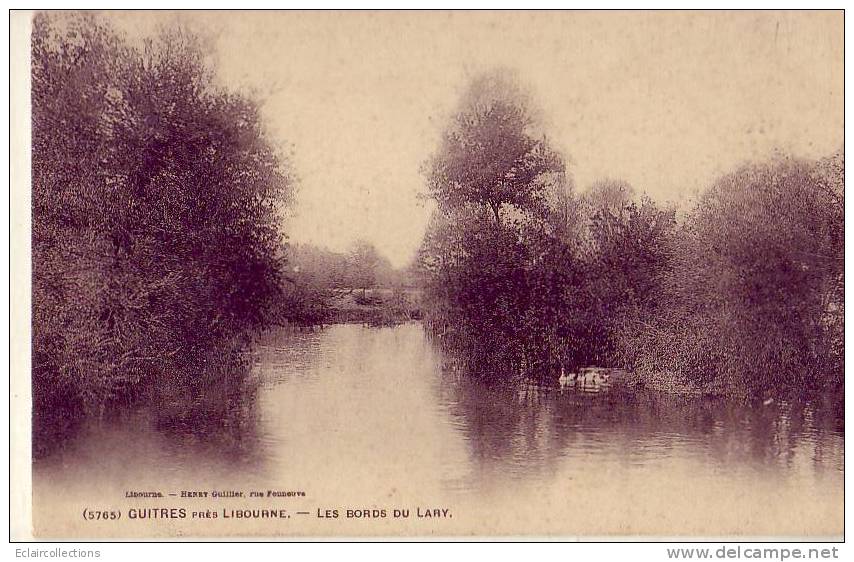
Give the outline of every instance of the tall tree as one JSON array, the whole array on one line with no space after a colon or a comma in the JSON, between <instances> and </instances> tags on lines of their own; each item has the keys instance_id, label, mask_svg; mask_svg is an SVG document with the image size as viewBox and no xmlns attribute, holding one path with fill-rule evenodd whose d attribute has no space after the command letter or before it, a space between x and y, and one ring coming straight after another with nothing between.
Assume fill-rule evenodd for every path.
<instances>
[{"instance_id":1,"label":"tall tree","mask_svg":"<svg viewBox=\"0 0 854 562\"><path fill-rule=\"evenodd\" d=\"M441 210L446 213L470 209L487 211L497 225L502 221L502 211L514 208L518 211L530 211L543 206L548 184L541 180L549 173L563 173L564 165L561 156L550 147L544 135L540 133L527 98L509 76L495 72L474 79L444 136L439 150L425 165L429 195L436 200Z\"/></svg>"},{"instance_id":2,"label":"tall tree","mask_svg":"<svg viewBox=\"0 0 854 562\"><path fill-rule=\"evenodd\" d=\"M540 128L529 99L509 75L494 72L474 79L450 122L437 152L424 165L429 196L437 202L437 210L427 232L419 259L427 274L427 321L442 333L443 338L494 377L499 369L515 371L534 360L530 352L543 355L536 341L543 342L543 317L535 307L543 295L561 291L557 276L541 275L545 256L554 249L548 242L551 233L567 233L572 207L565 199L565 171L562 157L552 149Z\"/></svg>"}]
</instances>

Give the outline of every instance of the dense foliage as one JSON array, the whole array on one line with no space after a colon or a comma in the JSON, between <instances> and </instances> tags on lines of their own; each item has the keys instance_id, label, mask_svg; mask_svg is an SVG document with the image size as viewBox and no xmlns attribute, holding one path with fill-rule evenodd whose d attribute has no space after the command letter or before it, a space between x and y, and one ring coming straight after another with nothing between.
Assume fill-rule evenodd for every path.
<instances>
[{"instance_id":1,"label":"dense foliage","mask_svg":"<svg viewBox=\"0 0 854 562\"><path fill-rule=\"evenodd\" d=\"M265 137L253 101L217 86L196 38L180 30L165 31L140 46L131 45L91 15L76 16L41 14L34 17L32 38L33 362L34 447L37 454L48 449L82 417L103 415L119 406L141 402L152 403L164 423L193 419L221 421L232 394L243 382L245 370L238 353L253 331L272 322L282 287L282 238L277 226L278 213L290 197L291 183L280 157Z\"/></svg>"},{"instance_id":2,"label":"dense foliage","mask_svg":"<svg viewBox=\"0 0 854 562\"><path fill-rule=\"evenodd\" d=\"M567 177L563 159L550 146L535 119L528 100L508 78L493 74L474 81L449 125L439 149L424 165L429 195L437 204L418 256L425 281L425 310L429 329L474 372L492 378L553 374L560 367L571 369L593 364L633 369L648 384L675 380L694 389L745 396L774 393L792 389L836 389L842 382L843 236L843 163L841 155L815 163L780 157L769 163L746 166L714 183L679 223L674 208L662 208L647 197L637 197L630 186L620 181L600 181L578 195Z\"/></svg>"},{"instance_id":3,"label":"dense foliage","mask_svg":"<svg viewBox=\"0 0 854 562\"><path fill-rule=\"evenodd\" d=\"M646 326L639 326L627 337L625 358L642 372L675 371L699 383L721 389L737 388L762 395L783 388L814 389L840 389L843 381L844 231L843 202L843 162L841 154L821 162L805 162L784 157L769 163L746 166L718 180L703 195L674 238L673 262L660 286L659 304L649 312Z\"/></svg>"}]
</instances>

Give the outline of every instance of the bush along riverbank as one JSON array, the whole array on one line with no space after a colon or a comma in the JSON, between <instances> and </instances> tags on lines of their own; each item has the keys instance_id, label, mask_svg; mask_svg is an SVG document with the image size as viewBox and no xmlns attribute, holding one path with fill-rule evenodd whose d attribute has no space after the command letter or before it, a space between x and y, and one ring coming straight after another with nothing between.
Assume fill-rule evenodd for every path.
<instances>
[{"instance_id":1,"label":"bush along riverbank","mask_svg":"<svg viewBox=\"0 0 854 562\"><path fill-rule=\"evenodd\" d=\"M616 180L601 180L577 193L563 156L552 147L529 95L507 74L489 72L473 81L454 114L436 151L423 165L429 196L436 205L419 253L425 324L443 346L477 376L496 378L524 375L554 377L592 365L625 369L638 385L678 394L720 394L746 399L798 394L841 394L843 386L844 160L841 152L813 161L779 155L765 162L748 163L714 181L691 205L678 209L637 194L629 184Z\"/></svg>"},{"instance_id":2,"label":"bush along riverbank","mask_svg":"<svg viewBox=\"0 0 854 562\"><path fill-rule=\"evenodd\" d=\"M146 406L161 427L191 426L209 433L226 426L242 394L249 371L241 356L254 334L280 320L286 267L278 217L291 198L292 184L285 161L263 134L256 102L219 86L200 39L180 28L167 29L139 44L128 42L95 14L38 13L34 16L32 36L32 317L33 454L44 456L66 441L82 422Z\"/></svg>"}]
</instances>

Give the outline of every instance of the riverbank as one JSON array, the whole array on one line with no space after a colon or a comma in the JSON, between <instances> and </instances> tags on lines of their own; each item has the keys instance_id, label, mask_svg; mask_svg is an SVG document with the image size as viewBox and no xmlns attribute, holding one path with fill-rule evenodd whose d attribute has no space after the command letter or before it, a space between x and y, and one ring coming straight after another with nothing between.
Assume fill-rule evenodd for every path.
<instances>
[{"instance_id":1,"label":"riverbank","mask_svg":"<svg viewBox=\"0 0 854 562\"><path fill-rule=\"evenodd\" d=\"M634 388L641 388L660 393L686 397L718 396L723 395L720 388L704 388L690 383L683 378L672 372L654 372L642 374L635 370L627 370L625 377L625 384Z\"/></svg>"},{"instance_id":2,"label":"riverbank","mask_svg":"<svg viewBox=\"0 0 854 562\"><path fill-rule=\"evenodd\" d=\"M365 290L355 289L338 290L334 291L327 304L328 308L325 318L325 323L332 324L366 324L378 326L385 326L394 325L412 320L420 320L422 316L421 307L421 289L393 288L379 288Z\"/></svg>"}]
</instances>

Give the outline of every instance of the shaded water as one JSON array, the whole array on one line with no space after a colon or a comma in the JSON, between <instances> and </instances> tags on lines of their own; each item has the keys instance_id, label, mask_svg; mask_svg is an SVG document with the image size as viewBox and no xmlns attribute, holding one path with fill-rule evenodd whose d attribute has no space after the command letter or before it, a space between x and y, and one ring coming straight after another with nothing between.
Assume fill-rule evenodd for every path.
<instances>
[{"instance_id":1,"label":"shaded water","mask_svg":"<svg viewBox=\"0 0 854 562\"><path fill-rule=\"evenodd\" d=\"M37 532L44 535L266 535L510 535L841 536L843 508L843 429L841 419L816 408L783 404L750 407L718 400L681 398L645 393L585 393L548 385L492 386L444 369L441 354L429 343L418 323L386 328L340 325L309 333L278 332L267 335L257 349L259 388L241 423L223 440L200 439L191 434L165 436L140 419L91 427L65 449L34 467L34 508ZM287 508L293 517L282 520L152 520L111 523L83 522L80 513L85 506L114 508L184 506L188 509ZM167 495L183 490L296 491L306 495L269 499L184 499ZM346 509L387 509L386 518L346 518ZM160 490L165 498L125 498L128 490ZM448 509L443 518L418 518L417 509ZM393 509L410 509L410 518L392 518ZM339 518L318 517L318 510L339 510Z\"/></svg>"}]
</instances>

